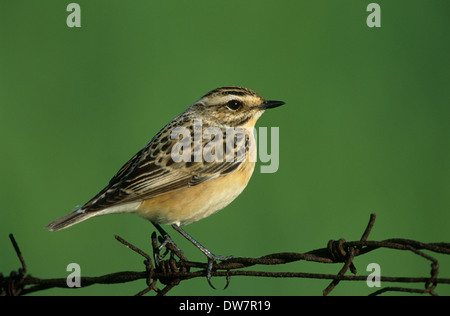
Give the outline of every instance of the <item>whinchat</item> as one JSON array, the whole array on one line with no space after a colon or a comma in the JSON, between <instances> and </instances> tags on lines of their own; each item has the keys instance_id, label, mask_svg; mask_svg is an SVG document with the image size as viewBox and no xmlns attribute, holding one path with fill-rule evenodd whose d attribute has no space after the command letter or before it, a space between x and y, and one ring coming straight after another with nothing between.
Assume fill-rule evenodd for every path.
<instances>
[{"instance_id":1,"label":"whinchat","mask_svg":"<svg viewBox=\"0 0 450 316\"><path fill-rule=\"evenodd\" d=\"M171 241L169 235L161 228L160 224L169 224L199 248L208 258L209 263L227 258L214 255L179 227L197 221L215 213L227 206L242 192L247 185L255 167L256 143L253 129L257 121L265 110L281 106L285 102L265 100L255 92L247 88L234 86L226 86L210 91L169 123L153 137L151 141L125 164L109 182L105 188L79 209L45 226L52 231L60 230L95 216L116 213L135 213L151 221L167 240ZM236 133L229 138L230 130Z\"/></svg>"}]
</instances>

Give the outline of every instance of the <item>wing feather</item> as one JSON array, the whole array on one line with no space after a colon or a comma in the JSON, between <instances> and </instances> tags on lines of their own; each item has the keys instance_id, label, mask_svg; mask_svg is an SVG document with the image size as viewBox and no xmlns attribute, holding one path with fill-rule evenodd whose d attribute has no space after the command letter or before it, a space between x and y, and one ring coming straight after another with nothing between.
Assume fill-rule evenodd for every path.
<instances>
[{"instance_id":1,"label":"wing feather","mask_svg":"<svg viewBox=\"0 0 450 316\"><path fill-rule=\"evenodd\" d=\"M81 208L84 212L95 212L110 207L125 203L152 198L174 190L186 187L191 187L218 177L230 174L238 170L242 163L242 158L238 161L228 162L225 157L222 162L175 162L171 159L170 151L173 145L178 140L173 140L169 137L171 128L174 128L174 124L169 124L155 136L150 143L135 155L126 163L122 167L110 181L108 185L99 193ZM248 155L248 142L246 142L246 148L245 155ZM203 140L203 146L208 141Z\"/></svg>"}]
</instances>

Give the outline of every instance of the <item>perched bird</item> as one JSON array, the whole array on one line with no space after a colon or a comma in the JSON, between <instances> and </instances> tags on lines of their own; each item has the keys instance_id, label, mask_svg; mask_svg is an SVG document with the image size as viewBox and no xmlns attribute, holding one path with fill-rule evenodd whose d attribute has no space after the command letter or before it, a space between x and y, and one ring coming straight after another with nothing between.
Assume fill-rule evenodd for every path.
<instances>
[{"instance_id":1,"label":"perched bird","mask_svg":"<svg viewBox=\"0 0 450 316\"><path fill-rule=\"evenodd\" d=\"M169 123L141 150L128 161L109 182L107 186L89 201L77 210L48 224L46 228L52 231L64 229L94 216L116 213L135 213L151 221L166 240L161 247L170 242L175 245L168 234L161 228L160 224L169 224L195 245L207 256L209 264L208 277L209 282L212 263L218 260L224 260L230 258L215 255L200 244L180 227L197 221L217 212L233 201L246 187L255 168L256 146L253 128L265 110L281 106L285 102L265 100L255 92L247 88L234 86L226 86L210 91Z\"/></svg>"}]
</instances>

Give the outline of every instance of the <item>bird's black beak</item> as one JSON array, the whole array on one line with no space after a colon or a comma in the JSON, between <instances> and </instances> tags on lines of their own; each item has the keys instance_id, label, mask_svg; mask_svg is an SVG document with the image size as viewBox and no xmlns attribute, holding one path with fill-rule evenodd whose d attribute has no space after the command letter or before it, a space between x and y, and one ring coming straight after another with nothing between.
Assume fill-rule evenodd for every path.
<instances>
[{"instance_id":1,"label":"bird's black beak","mask_svg":"<svg viewBox=\"0 0 450 316\"><path fill-rule=\"evenodd\" d=\"M281 101L266 100L258 107L263 110L264 110L278 107L285 104L285 102Z\"/></svg>"}]
</instances>

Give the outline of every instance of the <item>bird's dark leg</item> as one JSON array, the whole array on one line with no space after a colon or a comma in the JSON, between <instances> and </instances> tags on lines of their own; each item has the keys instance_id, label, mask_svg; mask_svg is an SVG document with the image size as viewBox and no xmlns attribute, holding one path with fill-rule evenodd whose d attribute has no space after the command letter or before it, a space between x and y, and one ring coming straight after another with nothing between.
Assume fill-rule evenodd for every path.
<instances>
[{"instance_id":1,"label":"bird's dark leg","mask_svg":"<svg viewBox=\"0 0 450 316\"><path fill-rule=\"evenodd\" d=\"M215 255L191 236L179 226L175 224L172 224L172 227L178 232L182 235L193 244L201 251L205 254L208 260L207 273L207 280L210 286L215 289L211 282L211 276L212 268L213 264L217 261L222 261L227 260L233 258L233 256L229 256L225 257L219 255ZM227 282L225 288L227 288L229 284L229 278L227 278Z\"/></svg>"},{"instance_id":2,"label":"bird's dark leg","mask_svg":"<svg viewBox=\"0 0 450 316\"><path fill-rule=\"evenodd\" d=\"M158 252L159 251L164 248L167 244L171 244L174 248L181 253L183 253L183 252L176 244L172 239L168 233L158 224L157 224L153 222L152 223L162 236L162 240L160 240L161 244L158 248ZM159 265L159 261L165 257L168 254L169 250L167 247L166 250L163 255L159 255L159 253L155 254L155 258L154 258L157 265Z\"/></svg>"}]
</instances>

